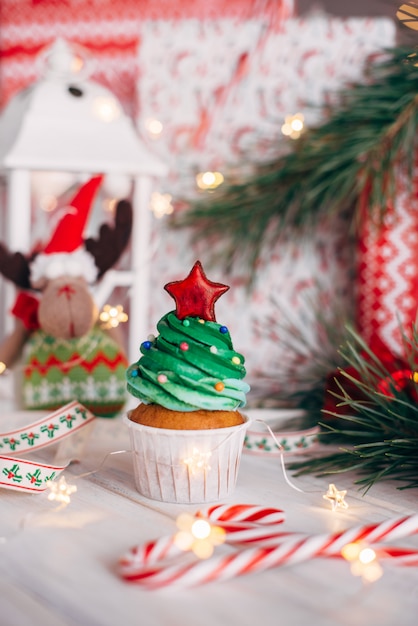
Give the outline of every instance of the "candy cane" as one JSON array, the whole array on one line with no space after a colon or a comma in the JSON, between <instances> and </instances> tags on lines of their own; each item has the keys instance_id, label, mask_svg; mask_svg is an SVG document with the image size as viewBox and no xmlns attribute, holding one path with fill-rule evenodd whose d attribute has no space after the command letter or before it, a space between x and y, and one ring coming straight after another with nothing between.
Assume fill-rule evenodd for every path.
<instances>
[{"instance_id":1,"label":"candy cane","mask_svg":"<svg viewBox=\"0 0 418 626\"><path fill-rule=\"evenodd\" d=\"M154 589L167 586L188 587L216 580L221 581L249 573L253 573L284 565L295 564L314 557L340 556L342 548L350 542L365 541L370 544L402 538L418 532L418 515L407 516L385 521L378 524L358 526L343 532L309 536L298 533L275 533L271 531L279 522L282 511L246 505L235 505L235 507L212 507L208 512L219 525L230 525L225 537L228 543L248 543L268 538L271 545L255 545L233 554L217 556L207 560L184 564L163 564L165 559L179 554L181 550L175 546L173 538L167 538L146 544L143 548L135 548L120 561L120 574L124 579L137 582L150 589ZM393 558L406 565L418 565L418 551L387 548L386 556ZM257 524L263 525L265 520L264 537ZM269 514L272 521L268 523Z\"/></svg>"},{"instance_id":2,"label":"candy cane","mask_svg":"<svg viewBox=\"0 0 418 626\"><path fill-rule=\"evenodd\" d=\"M211 507L206 512L198 512L198 515L220 524L228 521L241 522L247 525L264 524L278 524L283 522L285 518L284 512L280 509L263 507L256 505L241 504L233 505L223 505L219 504Z\"/></svg>"},{"instance_id":3,"label":"candy cane","mask_svg":"<svg viewBox=\"0 0 418 626\"><path fill-rule=\"evenodd\" d=\"M396 559L396 563L399 565L408 566L418 566L418 551L413 549L408 549L393 547L382 547L377 551L379 559Z\"/></svg>"},{"instance_id":4,"label":"candy cane","mask_svg":"<svg viewBox=\"0 0 418 626\"><path fill-rule=\"evenodd\" d=\"M259 545L281 537L286 538L294 533L277 532L276 527L284 521L284 514L282 510L251 505L216 505L211 507L205 512L197 512L196 518L206 519L225 529L225 540L229 543L251 543L256 541ZM174 557L184 553L184 550L178 547L175 541L175 535L155 540L133 548L128 555L122 558L120 562L125 577L130 577L138 570L157 564L162 560Z\"/></svg>"},{"instance_id":5,"label":"candy cane","mask_svg":"<svg viewBox=\"0 0 418 626\"><path fill-rule=\"evenodd\" d=\"M225 530L225 540L227 543L240 544L248 544L256 542L259 545L267 545L276 539L281 538L285 538L294 533L280 531L278 527L285 520L285 515L283 511L279 509L262 507L255 505L216 505L211 507L205 512L198 512L196 517L206 519L210 522L214 523Z\"/></svg>"}]
</instances>

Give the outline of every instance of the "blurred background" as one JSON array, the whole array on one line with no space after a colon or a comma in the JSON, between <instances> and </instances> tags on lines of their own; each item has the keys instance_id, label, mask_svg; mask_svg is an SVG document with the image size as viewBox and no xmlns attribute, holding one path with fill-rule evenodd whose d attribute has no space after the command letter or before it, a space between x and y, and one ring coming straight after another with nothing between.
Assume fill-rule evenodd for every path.
<instances>
[{"instance_id":1,"label":"blurred background","mask_svg":"<svg viewBox=\"0 0 418 626\"><path fill-rule=\"evenodd\" d=\"M294 402L299 392L313 387L336 362L335 350L340 337L329 328L343 329L343 323L353 317L356 276L352 241L348 236L344 215L300 240L296 236L265 250L257 263L255 283L248 290L248 267L237 264L227 273L222 263L213 263L213 250L218 248L222 257L222 242L194 240L188 230L171 230L170 215L186 210L184 200L208 193L223 181L244 180L256 164L275 157L298 140L298 132L285 131L286 120L302 120L302 131L321 123L325 105L332 105L340 89L363 79L364 68L381 50L401 44L415 46L417 32L402 25L396 17L400 3L387 0L325 0L321 2L281 0L203 0L193 1L89 0L2 0L0 43L1 107L19 106L19 95L44 77L49 48L61 38L85 59L89 79L111 90L132 122L145 148L168 168L164 177L153 177L150 201L151 227L142 257L151 289L144 288L147 332L154 332L157 319L173 306L162 285L184 277L198 257L212 280L230 283L231 289L217 304L217 319L230 328L236 349L246 355L250 381L253 386L253 401ZM40 242L62 200L86 177L87 172L39 171L31 172L30 248ZM130 178L122 174L104 185L89 227L93 233L103 220L111 220L115 197L131 194ZM3 171L0 200L1 240L7 239L8 177ZM119 287L108 297L130 311L129 286ZM121 270L130 268L132 248L140 244L133 240L120 265ZM0 335L7 335L8 310L1 311ZM129 321L124 331L129 344Z\"/></svg>"}]
</instances>

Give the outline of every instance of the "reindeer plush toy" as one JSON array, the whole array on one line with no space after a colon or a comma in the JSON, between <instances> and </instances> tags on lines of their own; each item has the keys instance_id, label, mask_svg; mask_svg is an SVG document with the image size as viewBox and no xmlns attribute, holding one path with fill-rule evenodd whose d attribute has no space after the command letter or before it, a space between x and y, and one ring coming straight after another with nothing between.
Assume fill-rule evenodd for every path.
<instances>
[{"instance_id":1,"label":"reindeer plush toy","mask_svg":"<svg viewBox=\"0 0 418 626\"><path fill-rule=\"evenodd\" d=\"M125 373L127 361L121 342L97 325L98 312L90 289L119 259L129 240L132 223L132 208L128 201L122 200L117 203L114 226L102 224L97 239L83 239L83 233L90 209L103 177L95 176L79 189L44 249L26 257L20 252L12 253L0 242L0 272L20 288L12 313L16 319L15 329L0 346L0 361L10 369L19 359L23 359L22 402L25 409L56 409L74 399L78 400L98 416L111 417L121 410L125 401Z\"/></svg>"}]
</instances>

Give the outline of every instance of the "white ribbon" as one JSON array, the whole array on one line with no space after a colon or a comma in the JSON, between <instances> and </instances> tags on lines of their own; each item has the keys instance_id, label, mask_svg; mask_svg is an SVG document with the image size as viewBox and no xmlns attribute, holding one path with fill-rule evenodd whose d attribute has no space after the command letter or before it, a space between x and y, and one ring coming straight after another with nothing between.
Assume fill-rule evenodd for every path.
<instances>
[{"instance_id":1,"label":"white ribbon","mask_svg":"<svg viewBox=\"0 0 418 626\"><path fill-rule=\"evenodd\" d=\"M62 465L52 465L20 458L14 455L35 451L70 437L95 420L95 416L77 401L73 401L54 412L35 422L17 429L0 434L0 487L25 492L43 492L47 487L48 481L55 479L68 465L69 461Z\"/></svg>"}]
</instances>

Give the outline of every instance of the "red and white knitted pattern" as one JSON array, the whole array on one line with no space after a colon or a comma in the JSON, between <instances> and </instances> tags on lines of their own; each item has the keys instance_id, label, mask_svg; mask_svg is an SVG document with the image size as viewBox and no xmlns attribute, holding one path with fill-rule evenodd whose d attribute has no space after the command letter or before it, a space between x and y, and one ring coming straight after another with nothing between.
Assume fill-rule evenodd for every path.
<instances>
[{"instance_id":1,"label":"red and white knitted pattern","mask_svg":"<svg viewBox=\"0 0 418 626\"><path fill-rule=\"evenodd\" d=\"M395 208L388 208L383 227L379 227L373 224L370 219L365 221L359 245L358 292L358 323L360 332L367 343L371 345L377 336L395 354L402 354L402 337L400 324L408 335L417 313L418 275L417 269L418 257L418 198L403 189L399 193Z\"/></svg>"},{"instance_id":2,"label":"red and white knitted pattern","mask_svg":"<svg viewBox=\"0 0 418 626\"><path fill-rule=\"evenodd\" d=\"M2 34L0 43L1 65L1 107L13 94L38 78L39 65L33 62L37 56L57 38L61 37L85 47L98 62L94 78L111 89L130 112L134 112L133 106L138 76L137 51L141 38L141 26L145 21L162 19L168 21L192 18L216 18L223 17L247 19L260 12L259 4L253 0L212 0L208 2L204 0L161 0L157 3L133 0L91 0L84 2L77 0L50 0L46 2L39 0L2 0L1 7ZM262 12L279 22L293 13L293 0L267 0L262 7Z\"/></svg>"}]
</instances>

